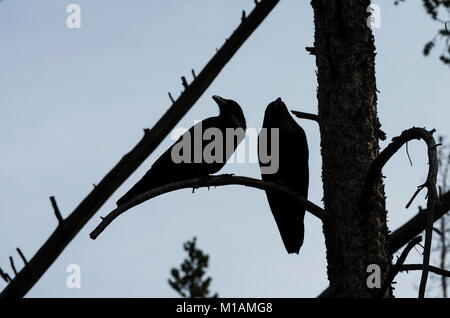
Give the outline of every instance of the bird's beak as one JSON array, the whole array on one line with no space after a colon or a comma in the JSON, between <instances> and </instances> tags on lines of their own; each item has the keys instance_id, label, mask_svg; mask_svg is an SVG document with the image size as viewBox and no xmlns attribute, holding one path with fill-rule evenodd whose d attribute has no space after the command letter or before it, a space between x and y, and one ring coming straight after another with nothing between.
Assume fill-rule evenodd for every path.
<instances>
[{"instance_id":1,"label":"bird's beak","mask_svg":"<svg viewBox=\"0 0 450 318\"><path fill-rule=\"evenodd\" d=\"M282 104L282 100L280 97L275 100L277 101L275 101L277 106L281 106Z\"/></svg>"},{"instance_id":2,"label":"bird's beak","mask_svg":"<svg viewBox=\"0 0 450 318\"><path fill-rule=\"evenodd\" d=\"M213 95L215 96L212 96L213 100L217 103L221 111L223 108L223 107L227 105L228 103L229 102L225 99L217 95Z\"/></svg>"}]
</instances>

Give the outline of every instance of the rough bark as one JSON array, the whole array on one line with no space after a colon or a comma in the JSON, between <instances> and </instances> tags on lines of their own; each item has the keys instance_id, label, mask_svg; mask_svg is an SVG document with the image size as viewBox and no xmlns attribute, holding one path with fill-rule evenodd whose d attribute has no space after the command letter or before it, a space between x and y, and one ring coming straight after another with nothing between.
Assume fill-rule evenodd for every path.
<instances>
[{"instance_id":1,"label":"rough bark","mask_svg":"<svg viewBox=\"0 0 450 318\"><path fill-rule=\"evenodd\" d=\"M328 273L332 295L338 297L374 297L379 290L367 288L366 281L368 275L366 271L368 264L379 264L383 282L391 266L391 256L388 246L384 189L381 178L377 182L369 203L369 210L367 214L361 213L358 201L369 165L379 153L378 138L382 136L377 115L377 103L375 73L375 52L374 40L371 30L367 25L369 0L350 0L344 1L312 0L315 20L315 44L314 53L316 57L318 85L318 111L320 119L321 151L323 161L322 174L324 190L324 203L326 212L323 226L327 251Z\"/></svg>"}]
</instances>

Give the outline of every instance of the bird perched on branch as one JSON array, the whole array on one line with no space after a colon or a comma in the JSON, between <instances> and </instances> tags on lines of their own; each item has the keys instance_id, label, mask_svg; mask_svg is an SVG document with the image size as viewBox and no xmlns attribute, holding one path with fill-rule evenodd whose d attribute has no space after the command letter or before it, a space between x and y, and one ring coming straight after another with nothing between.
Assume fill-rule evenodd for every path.
<instances>
[{"instance_id":1,"label":"bird perched on branch","mask_svg":"<svg viewBox=\"0 0 450 318\"><path fill-rule=\"evenodd\" d=\"M130 190L117 201L118 206L125 204L138 195L160 186L171 183L183 180L206 176L218 172L226 163L245 136L246 124L245 118L239 103L216 95L212 97L219 107L219 116L208 118L196 124L187 131L167 150L159 157L142 179L135 184ZM205 140L211 140L206 143Z\"/></svg>"},{"instance_id":2,"label":"bird perched on branch","mask_svg":"<svg viewBox=\"0 0 450 318\"><path fill-rule=\"evenodd\" d=\"M309 180L309 173L308 160L309 154L306 136L304 131L291 116L286 106L279 97L276 101L270 103L266 108L262 129L258 137L258 153L262 178L264 180L282 184L298 192L299 195L307 199ZM268 199L269 205L279 230L283 242L288 253L298 253L303 243L304 235L304 220L305 208L298 206L295 200L288 196L278 192L266 190L266 195ZM269 165L265 157L265 153L270 155L272 161ZM273 160L278 161L278 164L274 166ZM271 164L272 168L268 170Z\"/></svg>"}]
</instances>

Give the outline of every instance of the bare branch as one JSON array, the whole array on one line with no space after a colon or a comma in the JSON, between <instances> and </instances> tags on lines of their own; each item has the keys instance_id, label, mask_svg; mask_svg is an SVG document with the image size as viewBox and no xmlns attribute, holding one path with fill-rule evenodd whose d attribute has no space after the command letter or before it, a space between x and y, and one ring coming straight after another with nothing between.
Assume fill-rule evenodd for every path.
<instances>
[{"instance_id":1,"label":"bare branch","mask_svg":"<svg viewBox=\"0 0 450 318\"><path fill-rule=\"evenodd\" d=\"M433 231L434 231L439 235L441 236L445 234L442 232L442 231L435 227L433 227Z\"/></svg>"},{"instance_id":2,"label":"bare branch","mask_svg":"<svg viewBox=\"0 0 450 318\"><path fill-rule=\"evenodd\" d=\"M16 249L24 264L24 266L27 266L28 263L24 255L20 249L21 248L16 248Z\"/></svg>"},{"instance_id":3,"label":"bare branch","mask_svg":"<svg viewBox=\"0 0 450 318\"><path fill-rule=\"evenodd\" d=\"M172 103L176 102L175 101L172 96L170 92L168 92L168 95Z\"/></svg>"},{"instance_id":4,"label":"bare branch","mask_svg":"<svg viewBox=\"0 0 450 318\"><path fill-rule=\"evenodd\" d=\"M54 210L54 212L59 224L59 226L63 226L64 224L64 220L57 205L56 201L54 196L51 196L50 199L52 206Z\"/></svg>"},{"instance_id":5,"label":"bare branch","mask_svg":"<svg viewBox=\"0 0 450 318\"><path fill-rule=\"evenodd\" d=\"M101 222L90 234L91 239L96 239L113 220L126 211L150 199L169 192L177 190L191 188L196 189L202 187L234 185L241 185L266 190L276 191L285 193L297 199L299 206L306 208L307 210L320 219L323 219L324 210L313 203L300 196L294 191L284 186L275 183L241 176L223 175L219 175L181 181L165 185L146 192L138 196L129 202L122 205L110 212L107 216L103 218Z\"/></svg>"},{"instance_id":6,"label":"bare branch","mask_svg":"<svg viewBox=\"0 0 450 318\"><path fill-rule=\"evenodd\" d=\"M11 267L13 271L14 274L17 275L17 271L15 267L14 261L12 256L9 257Z\"/></svg>"},{"instance_id":7,"label":"bare branch","mask_svg":"<svg viewBox=\"0 0 450 318\"><path fill-rule=\"evenodd\" d=\"M115 191L141 164L156 148L201 96L242 45L269 14L280 0L262 0L247 17L244 23L240 23L229 39L216 53L186 90L178 98L164 115L160 119L151 130L146 131L141 141L127 154L120 161L101 181L66 219L64 232L58 227L34 256L29 260L29 266L23 268L14 279L1 293L0 297L23 297L34 285L51 265L75 236L89 220Z\"/></svg>"},{"instance_id":8,"label":"bare branch","mask_svg":"<svg viewBox=\"0 0 450 318\"><path fill-rule=\"evenodd\" d=\"M421 242L422 238L420 235L409 242L401 254L395 265L392 267L386 281L380 291L379 297L382 298L386 293L386 292L391 285L393 280L401 269L409 253L414 246Z\"/></svg>"},{"instance_id":9,"label":"bare branch","mask_svg":"<svg viewBox=\"0 0 450 318\"><path fill-rule=\"evenodd\" d=\"M450 271L434 266L430 265L428 265L428 271L432 272L438 275L440 275L446 277L450 277ZM424 268L423 264L407 264L401 266L400 271L408 271L419 270L423 270Z\"/></svg>"},{"instance_id":10,"label":"bare branch","mask_svg":"<svg viewBox=\"0 0 450 318\"><path fill-rule=\"evenodd\" d=\"M188 84L186 79L183 75L181 78L183 87L186 88L190 85Z\"/></svg>"},{"instance_id":11,"label":"bare branch","mask_svg":"<svg viewBox=\"0 0 450 318\"><path fill-rule=\"evenodd\" d=\"M12 280L11 279L8 273L5 273L0 267L0 277L7 283L8 283Z\"/></svg>"},{"instance_id":12,"label":"bare branch","mask_svg":"<svg viewBox=\"0 0 450 318\"><path fill-rule=\"evenodd\" d=\"M406 223L393 232L390 236L389 244L392 252L393 253L399 249L408 242L414 237L418 235L425 229L427 220L428 213L428 209L422 210L421 208L418 213L410 220ZM450 211L450 191L441 196L440 201L441 204L435 207L434 216L435 221L439 219L449 211Z\"/></svg>"},{"instance_id":13,"label":"bare branch","mask_svg":"<svg viewBox=\"0 0 450 318\"><path fill-rule=\"evenodd\" d=\"M418 186L416 191L412 197L406 205L405 208L408 209L413 202L417 196L425 187L425 185L420 185L422 186Z\"/></svg>"},{"instance_id":14,"label":"bare branch","mask_svg":"<svg viewBox=\"0 0 450 318\"><path fill-rule=\"evenodd\" d=\"M303 119L307 119L315 121L318 123L319 123L319 116L315 114L308 113L292 110L291 109L292 114L293 114L297 117Z\"/></svg>"}]
</instances>

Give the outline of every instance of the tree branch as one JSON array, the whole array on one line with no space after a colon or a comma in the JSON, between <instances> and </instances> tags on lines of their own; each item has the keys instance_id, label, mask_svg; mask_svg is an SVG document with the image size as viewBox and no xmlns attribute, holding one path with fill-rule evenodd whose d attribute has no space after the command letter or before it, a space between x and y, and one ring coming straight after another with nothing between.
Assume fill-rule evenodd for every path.
<instances>
[{"instance_id":1,"label":"tree branch","mask_svg":"<svg viewBox=\"0 0 450 318\"><path fill-rule=\"evenodd\" d=\"M391 285L394 279L401 270L402 267L409 253L414 246L418 244L422 241L422 237L418 236L409 242L401 254L395 265L395 266L392 267L388 276L385 283L380 291L379 297L382 298L385 294L388 289Z\"/></svg>"},{"instance_id":2,"label":"tree branch","mask_svg":"<svg viewBox=\"0 0 450 318\"><path fill-rule=\"evenodd\" d=\"M450 271L434 266L430 265L428 265L428 271L435 273L435 274L447 277L450 277ZM420 270L423 270L424 268L423 264L407 264L401 266L400 271Z\"/></svg>"},{"instance_id":3,"label":"tree branch","mask_svg":"<svg viewBox=\"0 0 450 318\"><path fill-rule=\"evenodd\" d=\"M419 289L419 299L424 297L428 275L428 268L430 256L434 217L433 216L435 205L438 201L438 197L436 188L436 184L438 168L438 164L436 144L433 136L434 130L428 132L426 129L413 127L413 128L403 131L400 136L393 138L393 140L379 155L373 162L369 168L364 186L361 195L360 202L362 213L367 213L372 192L376 181L380 177L382 168L403 145L409 141L415 139L421 139L427 144L428 150L429 166L428 175L426 181L422 187L428 188L427 211L427 224L425 230L425 244L423 261L424 269ZM408 207L418 192L417 190L412 200L408 203Z\"/></svg>"},{"instance_id":4,"label":"tree branch","mask_svg":"<svg viewBox=\"0 0 450 318\"><path fill-rule=\"evenodd\" d=\"M119 162L101 181L66 219L64 231L58 227L44 244L30 260L27 266L22 269L10 284L1 292L0 297L23 297L34 285L51 265L80 230L118 188L140 165L156 148L200 97L223 68L253 32L267 16L280 0L262 0L247 17L245 21L238 26L229 39L213 57L193 81L160 119L151 130L146 130L143 138L131 151L122 158Z\"/></svg>"},{"instance_id":5,"label":"tree branch","mask_svg":"<svg viewBox=\"0 0 450 318\"><path fill-rule=\"evenodd\" d=\"M11 282L11 279L8 273L5 273L0 267L0 277L7 283Z\"/></svg>"},{"instance_id":6,"label":"tree branch","mask_svg":"<svg viewBox=\"0 0 450 318\"><path fill-rule=\"evenodd\" d=\"M63 226L64 222L64 220L61 214L57 204L54 196L51 196L50 199L51 203L55 213L56 218L57 218L59 225L59 226Z\"/></svg>"},{"instance_id":7,"label":"tree branch","mask_svg":"<svg viewBox=\"0 0 450 318\"><path fill-rule=\"evenodd\" d=\"M112 221L120 215L133 207L153 198L166 193L181 189L207 187L214 186L237 185L241 185L256 188L263 190L268 190L286 193L286 194L296 198L298 202L299 206L306 208L307 210L320 219L323 219L324 210L313 203L300 196L294 191L284 186L275 183L241 176L223 175L211 176L207 177L181 181L165 185L146 192L138 196L129 202L120 206L109 213L106 217L102 218L101 222L90 234L91 239L96 239Z\"/></svg>"},{"instance_id":8,"label":"tree branch","mask_svg":"<svg viewBox=\"0 0 450 318\"><path fill-rule=\"evenodd\" d=\"M390 236L390 248L392 253L396 252L400 248L405 244L412 238L420 234L425 228L427 221L428 209L419 209L419 211L413 218L393 232ZM446 193L440 197L440 202L441 204L435 207L434 216L434 221L439 219L448 212L450 211L450 192Z\"/></svg>"},{"instance_id":9,"label":"tree branch","mask_svg":"<svg viewBox=\"0 0 450 318\"><path fill-rule=\"evenodd\" d=\"M312 120L318 122L316 123L320 123L319 116L315 114L308 113L292 110L291 109L291 113L295 115L298 118Z\"/></svg>"},{"instance_id":10,"label":"tree branch","mask_svg":"<svg viewBox=\"0 0 450 318\"><path fill-rule=\"evenodd\" d=\"M11 255L9 258L11 267L13 271L14 274L17 275L17 271L15 266L13 257Z\"/></svg>"},{"instance_id":11,"label":"tree branch","mask_svg":"<svg viewBox=\"0 0 450 318\"><path fill-rule=\"evenodd\" d=\"M16 249L24 264L24 266L27 266L28 263L24 255L20 249L21 248L16 248Z\"/></svg>"}]
</instances>

